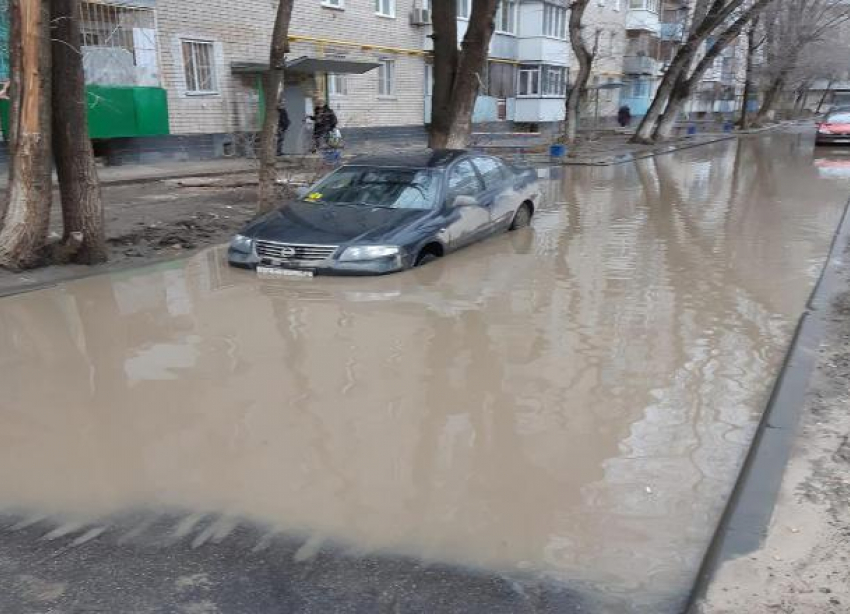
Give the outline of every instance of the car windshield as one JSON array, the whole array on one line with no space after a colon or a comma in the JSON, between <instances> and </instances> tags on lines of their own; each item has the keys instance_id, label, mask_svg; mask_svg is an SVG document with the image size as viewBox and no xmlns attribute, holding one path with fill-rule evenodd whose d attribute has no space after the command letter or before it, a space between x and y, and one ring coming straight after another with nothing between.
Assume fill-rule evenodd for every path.
<instances>
[{"instance_id":1,"label":"car windshield","mask_svg":"<svg viewBox=\"0 0 850 614\"><path fill-rule=\"evenodd\" d=\"M402 209L433 209L436 204L439 181L439 176L435 171L415 169L367 167L342 167L314 185L304 199L309 202L313 202L340 205L350 205Z\"/></svg>"},{"instance_id":2,"label":"car windshield","mask_svg":"<svg viewBox=\"0 0 850 614\"><path fill-rule=\"evenodd\" d=\"M844 124L850 124L850 112L844 112L831 114L827 117L827 123Z\"/></svg>"}]
</instances>

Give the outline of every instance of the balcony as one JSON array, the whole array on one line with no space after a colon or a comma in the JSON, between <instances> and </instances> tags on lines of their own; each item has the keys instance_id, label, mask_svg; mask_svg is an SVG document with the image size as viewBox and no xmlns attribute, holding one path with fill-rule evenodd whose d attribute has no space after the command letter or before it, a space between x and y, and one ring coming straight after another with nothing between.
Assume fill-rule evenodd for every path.
<instances>
[{"instance_id":1,"label":"balcony","mask_svg":"<svg viewBox=\"0 0 850 614\"><path fill-rule=\"evenodd\" d=\"M684 40L685 30L683 23L661 23L659 37L664 41L678 41L680 42Z\"/></svg>"},{"instance_id":2,"label":"balcony","mask_svg":"<svg viewBox=\"0 0 850 614\"><path fill-rule=\"evenodd\" d=\"M658 74L659 66L659 62L653 58L648 56L625 56L623 60L623 73L635 75L635 74L654 75Z\"/></svg>"},{"instance_id":3,"label":"balcony","mask_svg":"<svg viewBox=\"0 0 850 614\"><path fill-rule=\"evenodd\" d=\"M625 26L627 31L641 31L648 32L656 36L659 36L660 26L660 22L658 13L650 10L637 9L631 8L626 14Z\"/></svg>"}]
</instances>

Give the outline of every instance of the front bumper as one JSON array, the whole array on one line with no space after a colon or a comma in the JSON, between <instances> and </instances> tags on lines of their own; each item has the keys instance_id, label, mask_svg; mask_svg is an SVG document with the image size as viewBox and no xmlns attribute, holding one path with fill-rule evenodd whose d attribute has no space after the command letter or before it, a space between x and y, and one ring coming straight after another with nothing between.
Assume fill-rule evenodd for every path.
<instances>
[{"instance_id":1,"label":"front bumper","mask_svg":"<svg viewBox=\"0 0 850 614\"><path fill-rule=\"evenodd\" d=\"M237 251L230 248L228 252L228 263L233 266L250 269L254 269L258 266L278 266L287 269L310 271L317 275L358 276L371 275L383 275L404 270L412 266L412 257L403 253L399 255L364 261L341 261L332 258L321 261L294 261L278 263L267 262L259 258L256 254Z\"/></svg>"},{"instance_id":2,"label":"front bumper","mask_svg":"<svg viewBox=\"0 0 850 614\"><path fill-rule=\"evenodd\" d=\"M821 145L835 145L846 144L850 145L850 134L833 134L817 133L816 138L816 144Z\"/></svg>"}]
</instances>

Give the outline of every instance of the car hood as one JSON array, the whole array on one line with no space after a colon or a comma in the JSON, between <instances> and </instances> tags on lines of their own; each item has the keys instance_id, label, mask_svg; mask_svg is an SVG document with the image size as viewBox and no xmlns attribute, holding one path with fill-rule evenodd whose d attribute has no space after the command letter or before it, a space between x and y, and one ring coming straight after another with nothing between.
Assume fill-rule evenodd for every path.
<instances>
[{"instance_id":1,"label":"car hood","mask_svg":"<svg viewBox=\"0 0 850 614\"><path fill-rule=\"evenodd\" d=\"M352 242L380 243L392 239L396 232L414 222L427 216L431 212L426 210L375 208L364 206L342 206L292 201L286 205L260 218L249 225L242 233L253 238L290 243L336 245Z\"/></svg>"}]
</instances>

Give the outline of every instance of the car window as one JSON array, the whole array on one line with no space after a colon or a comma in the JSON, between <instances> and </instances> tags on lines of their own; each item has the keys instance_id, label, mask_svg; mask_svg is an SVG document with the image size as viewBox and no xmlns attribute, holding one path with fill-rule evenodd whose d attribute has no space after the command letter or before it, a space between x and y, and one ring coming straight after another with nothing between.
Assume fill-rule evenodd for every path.
<instances>
[{"instance_id":1,"label":"car window","mask_svg":"<svg viewBox=\"0 0 850 614\"><path fill-rule=\"evenodd\" d=\"M501 163L497 159L486 157L476 157L473 161L484 180L487 189L493 189L499 187L505 179L506 172Z\"/></svg>"},{"instance_id":2,"label":"car window","mask_svg":"<svg viewBox=\"0 0 850 614\"><path fill-rule=\"evenodd\" d=\"M304 200L323 204L350 205L404 209L432 209L436 203L439 186L439 177L434 171L415 169L352 166L339 169L316 184L309 191Z\"/></svg>"},{"instance_id":3,"label":"car window","mask_svg":"<svg viewBox=\"0 0 850 614\"><path fill-rule=\"evenodd\" d=\"M850 124L850 112L843 112L841 113L835 113L828 115L827 120L828 123Z\"/></svg>"},{"instance_id":4,"label":"car window","mask_svg":"<svg viewBox=\"0 0 850 614\"><path fill-rule=\"evenodd\" d=\"M448 180L448 193L450 200L462 195L469 196L476 196L484 190L480 179L469 160L464 160L454 166L450 172Z\"/></svg>"}]
</instances>

